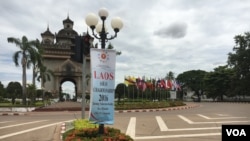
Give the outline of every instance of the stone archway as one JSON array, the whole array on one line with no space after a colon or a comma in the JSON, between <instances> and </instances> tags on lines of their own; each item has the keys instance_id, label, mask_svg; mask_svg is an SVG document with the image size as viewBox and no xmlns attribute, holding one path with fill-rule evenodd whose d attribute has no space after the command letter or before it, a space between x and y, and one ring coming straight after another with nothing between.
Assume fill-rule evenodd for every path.
<instances>
[{"instance_id":1,"label":"stone archway","mask_svg":"<svg viewBox=\"0 0 250 141\"><path fill-rule=\"evenodd\" d=\"M76 97L80 97L82 93L83 89L82 74L83 67L82 62L78 60L83 58L79 57L82 51L82 48L87 46L84 42L84 46L80 44L76 43L76 37L79 37L78 33L72 28L74 23L68 16L67 19L63 20L63 29L59 30L58 33L52 34L48 26L47 29L44 33L41 34L42 38L41 46L44 51L42 56L43 58L43 65L47 67L47 69L52 71L53 75L50 81L46 81L44 85L44 90L52 92L55 98L56 96L58 99L62 91L61 84L66 80L67 80L75 84L75 89ZM90 74L90 60L87 56L85 68L86 74ZM89 39L89 34L87 32L82 39ZM85 91L89 90L90 86L89 85ZM86 40L87 43L90 40Z\"/></svg>"},{"instance_id":2,"label":"stone archway","mask_svg":"<svg viewBox=\"0 0 250 141\"><path fill-rule=\"evenodd\" d=\"M55 91L56 93L55 95L60 98L62 90L61 86L63 82L68 81L72 82L75 86L75 90L76 98L81 96L83 87L82 86L82 67L81 69L82 64L72 61L69 59L68 59L64 61L63 60L51 61L48 60L45 62L47 67L52 70L54 75L53 76L51 80L52 81L46 81L45 86L45 90L49 91L50 90ZM86 65L89 68L89 61L87 61ZM90 74L89 70L90 69L86 69L87 73L88 71ZM89 89L88 87L87 89Z\"/></svg>"},{"instance_id":3,"label":"stone archway","mask_svg":"<svg viewBox=\"0 0 250 141\"><path fill-rule=\"evenodd\" d=\"M73 96L71 100L76 101L77 99L77 91L78 87L77 89L77 84L74 79L70 78L66 78L62 79L62 81L60 83L60 88L63 92L63 85L65 82L69 82L73 83L73 87L69 89L73 89L74 93L73 92ZM61 91L59 98L60 99L62 99L62 94L61 96L62 92Z\"/></svg>"}]
</instances>

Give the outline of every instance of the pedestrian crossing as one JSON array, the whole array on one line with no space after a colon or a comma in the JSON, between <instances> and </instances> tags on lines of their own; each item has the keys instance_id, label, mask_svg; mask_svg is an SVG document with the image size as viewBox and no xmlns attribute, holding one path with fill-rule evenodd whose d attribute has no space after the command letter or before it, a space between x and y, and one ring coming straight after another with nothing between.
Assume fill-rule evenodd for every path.
<instances>
[{"instance_id":1,"label":"pedestrian crossing","mask_svg":"<svg viewBox=\"0 0 250 141\"><path fill-rule=\"evenodd\" d=\"M74 120L59 121L61 122L57 121L58 122L47 120L37 120L33 121L25 120L18 121L18 120L16 121L1 121L0 124L0 140L3 140L10 137L22 134L27 133L48 127L53 126L60 125L65 122L71 122Z\"/></svg>"},{"instance_id":2,"label":"pedestrian crossing","mask_svg":"<svg viewBox=\"0 0 250 141\"><path fill-rule=\"evenodd\" d=\"M126 134L130 136L135 140L148 140L174 138L197 137L208 137L206 138L215 137L220 138L221 132L221 124L250 124L250 117L238 116L233 116L226 114L219 114L215 113L203 114L187 114L159 115L143 116L123 117L122 122L126 121L124 124L124 130ZM11 137L22 134L35 131L40 131L39 129L47 128L51 126L60 125L64 123L72 122L73 120L58 121L56 120L46 120L42 119L38 120L24 120L26 119L18 120L19 119L10 120L6 118L5 121L3 120L0 121L0 140L4 140ZM120 128L119 126L115 128Z\"/></svg>"},{"instance_id":3,"label":"pedestrian crossing","mask_svg":"<svg viewBox=\"0 0 250 141\"><path fill-rule=\"evenodd\" d=\"M232 120L228 121L229 120L225 121L215 121L201 122L194 122L187 118L181 115L178 115L178 117L190 124L208 124L223 123L237 123L244 122L242 123L246 122L250 122L250 120L244 121L239 120L233 121ZM223 118L225 119L229 119L233 117L227 117L229 118ZM238 117L241 118L245 118L243 117Z\"/></svg>"},{"instance_id":4,"label":"pedestrian crossing","mask_svg":"<svg viewBox=\"0 0 250 141\"><path fill-rule=\"evenodd\" d=\"M156 116L151 118L151 122L148 122L149 126L153 127L153 123L155 123L156 122L158 126L159 132L155 132L158 134L152 135L152 133L148 133L148 135L140 136L142 135L137 135L137 131L142 128L140 121L140 118L135 117L131 117L129 121L128 126L126 133L128 135L132 137L133 139L138 140L154 139L173 138L191 137L210 136L220 136L221 134L221 125L224 124L249 124L250 122L250 118L246 117L238 117L227 115L223 115L213 114L212 117L204 114L195 114L191 115L181 115L163 116Z\"/></svg>"}]
</instances>

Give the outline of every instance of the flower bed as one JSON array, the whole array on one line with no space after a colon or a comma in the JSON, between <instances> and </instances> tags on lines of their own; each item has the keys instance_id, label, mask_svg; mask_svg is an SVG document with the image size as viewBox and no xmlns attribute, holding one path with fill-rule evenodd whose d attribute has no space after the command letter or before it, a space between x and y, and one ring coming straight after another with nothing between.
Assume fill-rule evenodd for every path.
<instances>
[{"instance_id":1,"label":"flower bed","mask_svg":"<svg viewBox=\"0 0 250 141\"><path fill-rule=\"evenodd\" d=\"M99 128L98 129L98 125L90 123L88 120L84 119L78 119L73 122L74 128L70 130L69 130L63 134L63 140L66 141L133 141L133 140L130 136L126 135L123 133L118 129L113 128L109 127L105 127L104 130L104 134L100 135L98 132Z\"/></svg>"},{"instance_id":2,"label":"flower bed","mask_svg":"<svg viewBox=\"0 0 250 141\"><path fill-rule=\"evenodd\" d=\"M133 139L129 136L128 136L123 133L121 133L119 129L112 128L108 127L105 127L104 130L104 134L102 135L101 136L98 132L98 128L87 128L82 130L78 130L72 129L68 131L64 134L65 138L64 141L133 141Z\"/></svg>"}]
</instances>

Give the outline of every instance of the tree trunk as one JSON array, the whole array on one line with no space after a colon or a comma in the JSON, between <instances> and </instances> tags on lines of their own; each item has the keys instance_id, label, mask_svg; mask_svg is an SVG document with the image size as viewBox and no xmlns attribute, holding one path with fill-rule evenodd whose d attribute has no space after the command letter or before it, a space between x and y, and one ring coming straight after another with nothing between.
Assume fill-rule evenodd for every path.
<instances>
[{"instance_id":1,"label":"tree trunk","mask_svg":"<svg viewBox=\"0 0 250 141\"><path fill-rule=\"evenodd\" d=\"M33 70L32 74L33 72L32 77L32 83L35 87L36 85L36 80L35 82L36 73L35 69L36 71L35 66L33 66Z\"/></svg>"},{"instance_id":2,"label":"tree trunk","mask_svg":"<svg viewBox=\"0 0 250 141\"><path fill-rule=\"evenodd\" d=\"M22 77L22 81L23 93L22 97L23 95L22 100L22 104L25 105L26 105L26 60L23 56L22 61L22 72L23 70L22 74L23 72Z\"/></svg>"}]
</instances>

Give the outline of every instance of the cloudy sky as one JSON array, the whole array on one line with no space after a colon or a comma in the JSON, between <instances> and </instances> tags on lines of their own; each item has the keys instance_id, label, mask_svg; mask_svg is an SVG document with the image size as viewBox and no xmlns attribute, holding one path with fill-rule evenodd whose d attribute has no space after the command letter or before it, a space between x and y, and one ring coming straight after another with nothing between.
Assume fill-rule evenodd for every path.
<instances>
[{"instance_id":1,"label":"cloudy sky","mask_svg":"<svg viewBox=\"0 0 250 141\"><path fill-rule=\"evenodd\" d=\"M63 28L62 22L69 15L70 19L74 21L74 30L81 34L87 30L87 26L85 23L85 18L88 13L92 12L97 14L99 9L103 7L107 8L109 12L109 16L107 20L107 25L110 35L114 35L109 24L112 17L120 16L123 19L124 27L118 34L117 38L111 41L116 50L122 52L121 56L117 56L116 69L116 84L124 82L124 76L147 77L160 78L166 76L167 72L172 71L176 76L181 73L190 70L199 70L212 71L215 67L226 64L228 53L231 52L234 45L234 36L246 32L250 31L250 18L249 14L250 4L250 0L93 0L11 0L0 0L0 81L6 86L11 81L17 81L21 82L21 67L15 67L12 58L13 53L19 49L16 46L7 42L7 37L12 37L21 38L24 34L29 40L36 39L41 40L41 33L45 31L48 25L52 34ZM28 74L28 82L31 83L31 72L29 69Z\"/></svg>"}]
</instances>

